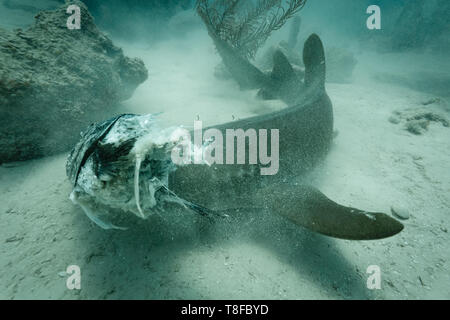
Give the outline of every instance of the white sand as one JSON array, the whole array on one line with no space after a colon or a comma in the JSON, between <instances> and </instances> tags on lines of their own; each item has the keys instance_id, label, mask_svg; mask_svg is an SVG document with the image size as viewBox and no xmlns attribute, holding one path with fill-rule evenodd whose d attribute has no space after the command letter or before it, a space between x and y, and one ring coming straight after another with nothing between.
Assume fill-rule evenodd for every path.
<instances>
[{"instance_id":1,"label":"white sand","mask_svg":"<svg viewBox=\"0 0 450 320\"><path fill-rule=\"evenodd\" d=\"M438 124L431 124L429 131L418 137L387 121L392 111L416 106L434 96L372 81L366 71L378 69L361 58L353 84L328 84L327 89L335 109L335 127L340 132L324 163L314 173L314 184L331 198L343 204L373 211L390 212L390 205L400 205L409 209L411 216L401 234L386 240L363 242L337 240L314 234L275 217L253 213L237 220L223 221L212 225L188 212L184 219L166 220L156 217L147 221L136 221L135 227L128 231L105 231L92 224L79 208L74 207L68 198L71 188L65 174L65 155L0 167L0 299L94 299L133 298L138 299L195 298L328 299L356 298L369 299L393 299L450 298L449 251L450 169L450 129ZM240 92L234 83L214 79L213 69L219 59L205 33L198 33L194 47L190 39L166 42L150 49L127 49L126 53L144 58L150 71L150 77L127 103L123 110L144 113L164 111L163 118L171 123L192 124L197 115L208 124L229 121L234 117L244 117L282 108L282 103L257 101L253 97L256 92ZM60 273L73 264L82 267L81 291L71 291L66 288L66 277ZM371 265L379 265L382 273L382 290L366 289L366 268Z\"/></svg>"}]
</instances>

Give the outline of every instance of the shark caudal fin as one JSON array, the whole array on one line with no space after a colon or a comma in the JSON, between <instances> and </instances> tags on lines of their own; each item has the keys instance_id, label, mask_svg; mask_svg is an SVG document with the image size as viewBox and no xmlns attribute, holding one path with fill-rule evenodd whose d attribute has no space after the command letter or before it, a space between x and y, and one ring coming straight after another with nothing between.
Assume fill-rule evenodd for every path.
<instances>
[{"instance_id":1,"label":"shark caudal fin","mask_svg":"<svg viewBox=\"0 0 450 320\"><path fill-rule=\"evenodd\" d=\"M325 90L326 69L324 48L322 42L317 34L312 34L305 42L303 52L303 59L305 67L305 78L304 82L306 88L315 88L319 90Z\"/></svg>"},{"instance_id":2,"label":"shark caudal fin","mask_svg":"<svg viewBox=\"0 0 450 320\"><path fill-rule=\"evenodd\" d=\"M308 186L282 186L273 191L275 201L271 204L270 197L266 202L266 207L270 210L286 218L296 224L318 233L337 238L351 240L373 240L385 238L392 236L403 230L404 226L400 222L389 216L383 213L374 213L343 206L336 203L331 200L315 188Z\"/></svg>"}]
</instances>

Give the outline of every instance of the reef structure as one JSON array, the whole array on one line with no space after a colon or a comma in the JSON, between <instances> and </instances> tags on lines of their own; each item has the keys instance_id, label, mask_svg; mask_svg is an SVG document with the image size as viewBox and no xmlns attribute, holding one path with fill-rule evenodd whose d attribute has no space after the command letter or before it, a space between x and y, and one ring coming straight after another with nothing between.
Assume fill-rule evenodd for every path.
<instances>
[{"instance_id":1,"label":"reef structure","mask_svg":"<svg viewBox=\"0 0 450 320\"><path fill-rule=\"evenodd\" d=\"M84 4L79 1L70 1L56 10L39 12L36 16L34 24L26 30L17 29L11 32L0 28L0 163L14 161L27 160L66 151L77 141L79 131L90 123L110 117L115 112L114 107L124 100L130 98L137 87L148 78L148 72L143 62L139 59L126 57L121 49L96 27L94 20ZM81 20L80 29L68 29L67 22L71 14L67 12L68 6L74 4L79 7Z\"/></svg>"}]
</instances>

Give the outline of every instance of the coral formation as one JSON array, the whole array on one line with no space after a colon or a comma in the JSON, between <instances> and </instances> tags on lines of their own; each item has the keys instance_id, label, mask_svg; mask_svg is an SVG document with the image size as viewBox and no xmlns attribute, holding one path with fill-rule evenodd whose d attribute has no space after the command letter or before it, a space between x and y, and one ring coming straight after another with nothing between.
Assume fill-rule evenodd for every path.
<instances>
[{"instance_id":1,"label":"coral formation","mask_svg":"<svg viewBox=\"0 0 450 320\"><path fill-rule=\"evenodd\" d=\"M0 29L0 162L25 160L68 150L76 142L78 132L88 124L111 115L113 108L118 102L130 98L137 86L147 79L148 73L142 61L126 57L120 48L116 47L108 37L98 30L92 17L83 3L76 1L69 3L78 5L81 9L81 30L71 30L67 29L67 4L53 11L42 11L36 17L35 24L28 29L9 31Z\"/></svg>"}]
</instances>

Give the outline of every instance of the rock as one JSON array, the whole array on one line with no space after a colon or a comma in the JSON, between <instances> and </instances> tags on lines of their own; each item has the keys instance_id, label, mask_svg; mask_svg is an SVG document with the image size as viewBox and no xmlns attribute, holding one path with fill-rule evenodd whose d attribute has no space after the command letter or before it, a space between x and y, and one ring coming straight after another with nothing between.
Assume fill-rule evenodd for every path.
<instances>
[{"instance_id":1,"label":"rock","mask_svg":"<svg viewBox=\"0 0 450 320\"><path fill-rule=\"evenodd\" d=\"M445 113L440 106L427 105L429 106L424 106L415 108L411 108L400 111L394 111L389 120L392 124L404 123L404 128L411 133L418 135L425 133L428 130L431 123L439 123L445 127L450 127L450 122L447 117Z\"/></svg>"},{"instance_id":2,"label":"rock","mask_svg":"<svg viewBox=\"0 0 450 320\"><path fill-rule=\"evenodd\" d=\"M0 163L22 160L26 160L69 150L79 138L79 132L90 123L107 118L117 112L114 108L121 101L130 98L137 86L147 79L148 73L142 61L125 57L121 49L115 46L110 39L98 30L91 15L84 4L78 1L73 1L53 11L42 11L36 15L34 25L24 31L20 29L9 31L0 29ZM66 24L69 16L66 12L68 4L77 4L81 10L81 30L69 30Z\"/></svg>"},{"instance_id":3,"label":"rock","mask_svg":"<svg viewBox=\"0 0 450 320\"><path fill-rule=\"evenodd\" d=\"M409 219L410 215L408 210L406 208L399 206L392 206L391 209L392 214L397 217L401 219L405 220Z\"/></svg>"},{"instance_id":4,"label":"rock","mask_svg":"<svg viewBox=\"0 0 450 320\"><path fill-rule=\"evenodd\" d=\"M428 130L429 122L430 121L425 120L421 119L423 120L412 120L408 121L405 125L406 130L410 132L411 133L418 135L422 134L424 131Z\"/></svg>"}]
</instances>

